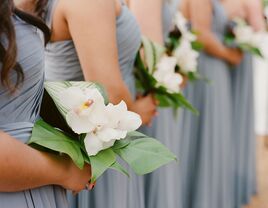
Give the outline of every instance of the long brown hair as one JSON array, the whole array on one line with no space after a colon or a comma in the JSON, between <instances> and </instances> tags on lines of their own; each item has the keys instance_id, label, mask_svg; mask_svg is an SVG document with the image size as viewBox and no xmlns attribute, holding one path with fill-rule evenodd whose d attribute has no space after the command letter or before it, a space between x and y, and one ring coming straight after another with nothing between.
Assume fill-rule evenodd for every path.
<instances>
[{"instance_id":1,"label":"long brown hair","mask_svg":"<svg viewBox=\"0 0 268 208\"><path fill-rule=\"evenodd\" d=\"M40 29L44 33L45 41L48 42L50 35L50 31L40 18L35 17L29 14L19 10L14 7L13 0L0 0L0 40L6 40L7 45L6 46L0 41L0 61L1 71L0 76L1 76L0 80L2 85L13 91L18 88L19 84L23 82L24 76L22 68L17 61L17 55L16 34L15 29L13 25L12 18L11 18L13 14L17 15L20 18L26 22ZM13 69L16 73L17 77L15 83L11 83L10 77L10 73ZM37 10L40 11L42 10Z\"/></svg>"}]
</instances>

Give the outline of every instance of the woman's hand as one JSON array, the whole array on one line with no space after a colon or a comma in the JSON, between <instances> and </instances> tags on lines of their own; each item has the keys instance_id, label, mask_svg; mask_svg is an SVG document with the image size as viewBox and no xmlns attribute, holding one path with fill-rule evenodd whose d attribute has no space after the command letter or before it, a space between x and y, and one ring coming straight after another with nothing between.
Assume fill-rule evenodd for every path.
<instances>
[{"instance_id":1,"label":"woman's hand","mask_svg":"<svg viewBox=\"0 0 268 208\"><path fill-rule=\"evenodd\" d=\"M243 53L240 51L242 50L230 48L226 48L225 57L225 58L230 64L235 65L239 65L241 62L243 57Z\"/></svg>"},{"instance_id":2,"label":"woman's hand","mask_svg":"<svg viewBox=\"0 0 268 208\"><path fill-rule=\"evenodd\" d=\"M95 184L91 183L90 184L91 173L91 169L90 165L87 164L85 165L83 170L79 169L72 161L71 159L70 159L66 156L62 162L63 162L64 168L65 169L64 174L61 181L60 180L59 185L63 186L66 189L73 191L73 193L78 193L84 189L88 189L91 190L93 189Z\"/></svg>"},{"instance_id":3,"label":"woman's hand","mask_svg":"<svg viewBox=\"0 0 268 208\"><path fill-rule=\"evenodd\" d=\"M143 125L150 125L154 116L156 116L157 112L157 109L156 102L153 96L151 95L149 95L145 97L141 97L136 100L130 110L131 110L139 114L141 117Z\"/></svg>"}]
</instances>

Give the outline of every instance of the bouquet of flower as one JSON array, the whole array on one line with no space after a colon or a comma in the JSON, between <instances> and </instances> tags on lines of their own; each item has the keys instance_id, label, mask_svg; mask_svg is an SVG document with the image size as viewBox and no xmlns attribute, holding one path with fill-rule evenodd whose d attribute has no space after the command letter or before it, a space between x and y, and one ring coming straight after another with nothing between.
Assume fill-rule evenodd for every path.
<instances>
[{"instance_id":1,"label":"bouquet of flower","mask_svg":"<svg viewBox=\"0 0 268 208\"><path fill-rule=\"evenodd\" d=\"M175 15L173 20L174 26L174 30L170 33L168 38L166 42L167 54L170 56L174 56L177 60L177 64L176 71L187 77L190 80L195 80L203 78L198 74L197 70L197 66L198 62L199 52L203 47L201 43L197 41L196 34L190 30L190 26L188 22L179 10Z\"/></svg>"},{"instance_id":2,"label":"bouquet of flower","mask_svg":"<svg viewBox=\"0 0 268 208\"><path fill-rule=\"evenodd\" d=\"M117 156L121 157L137 174L141 175L149 173L162 166L176 159L175 155L155 139L146 136L136 131L142 123L139 115L127 110L126 102L122 101L116 105L108 103L104 92L99 85L87 82L66 82L45 82L45 89L55 104L57 109L64 120L73 132L73 134L69 134L55 126L50 125L43 120L39 120L35 124L29 144L34 147L40 149L68 155L79 168L83 168L85 163L90 163L92 170L92 177L91 182L95 182L107 169L114 169L128 175L127 170L117 160Z\"/></svg>"},{"instance_id":3,"label":"bouquet of flower","mask_svg":"<svg viewBox=\"0 0 268 208\"><path fill-rule=\"evenodd\" d=\"M159 107L172 107L176 109L180 107L183 107L192 111L193 113L198 114L197 110L192 106L180 92L180 86L183 82L183 78L180 73L176 72L177 61L176 57L171 57L165 54L165 48L151 41L148 38L144 37L142 39L141 51L137 55L135 65L136 69L135 72L137 87L140 92L145 95L150 93L154 94L154 95L159 102ZM145 57L142 57L141 53L142 51Z\"/></svg>"},{"instance_id":4,"label":"bouquet of flower","mask_svg":"<svg viewBox=\"0 0 268 208\"><path fill-rule=\"evenodd\" d=\"M242 19L238 18L230 22L227 33L225 37L225 44L230 47L237 47L243 51L252 53L253 54L260 57L263 57L263 55L260 48L261 48L262 41L261 40L262 34L258 32L255 32L251 26L250 26Z\"/></svg>"}]
</instances>

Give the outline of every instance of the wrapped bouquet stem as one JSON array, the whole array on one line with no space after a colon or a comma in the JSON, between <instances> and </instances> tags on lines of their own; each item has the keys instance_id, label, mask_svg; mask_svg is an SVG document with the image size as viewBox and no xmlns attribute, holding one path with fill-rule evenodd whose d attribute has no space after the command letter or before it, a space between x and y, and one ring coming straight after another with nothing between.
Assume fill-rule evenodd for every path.
<instances>
[{"instance_id":1,"label":"wrapped bouquet stem","mask_svg":"<svg viewBox=\"0 0 268 208\"><path fill-rule=\"evenodd\" d=\"M123 101L116 105L109 103L102 88L97 84L86 82L66 82L45 82L45 88L60 114L63 120L71 131L64 131L57 126L49 124L43 120L37 121L33 129L32 136L29 143L32 147L47 151L51 151L57 154L65 154L69 156L79 168L83 168L86 163L90 164L92 169L92 176L91 183L95 182L107 169L114 169L124 174L129 175L124 166L118 162L117 157L122 158L137 174L141 175L149 173L162 166L176 159L175 155L164 146L156 140L140 133L136 131L142 123L139 115L128 110L125 102Z\"/></svg>"}]
</instances>

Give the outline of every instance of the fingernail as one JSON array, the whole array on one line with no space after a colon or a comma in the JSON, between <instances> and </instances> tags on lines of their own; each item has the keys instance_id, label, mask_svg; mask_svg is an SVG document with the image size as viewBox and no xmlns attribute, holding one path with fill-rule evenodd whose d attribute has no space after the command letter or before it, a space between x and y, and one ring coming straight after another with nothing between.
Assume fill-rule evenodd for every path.
<instances>
[{"instance_id":1,"label":"fingernail","mask_svg":"<svg viewBox=\"0 0 268 208\"><path fill-rule=\"evenodd\" d=\"M95 184L90 184L89 186L90 190L93 190L95 186Z\"/></svg>"}]
</instances>

